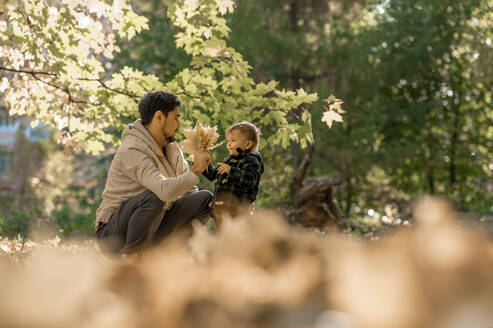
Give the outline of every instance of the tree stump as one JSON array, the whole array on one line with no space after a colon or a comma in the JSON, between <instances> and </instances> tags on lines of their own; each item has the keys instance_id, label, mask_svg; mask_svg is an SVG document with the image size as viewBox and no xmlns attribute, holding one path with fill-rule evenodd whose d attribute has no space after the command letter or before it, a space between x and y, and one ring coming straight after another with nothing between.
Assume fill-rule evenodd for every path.
<instances>
[{"instance_id":1,"label":"tree stump","mask_svg":"<svg viewBox=\"0 0 493 328\"><path fill-rule=\"evenodd\" d=\"M306 227L315 227L324 228L328 226L340 225L343 218L343 215L333 200L332 192L332 188L341 183L341 178L334 178L332 179L311 179L303 182L303 187L296 196L295 200L296 212L296 218L299 223Z\"/></svg>"},{"instance_id":2,"label":"tree stump","mask_svg":"<svg viewBox=\"0 0 493 328\"><path fill-rule=\"evenodd\" d=\"M311 163L314 150L312 145L308 150L306 155L297 170L294 178L291 184L291 198L294 205L294 214L296 221L304 227L316 228L325 228L331 226L335 226L342 225L343 215L333 200L332 188L341 183L341 178L321 179L311 179L305 180L304 177L308 168Z\"/></svg>"}]
</instances>

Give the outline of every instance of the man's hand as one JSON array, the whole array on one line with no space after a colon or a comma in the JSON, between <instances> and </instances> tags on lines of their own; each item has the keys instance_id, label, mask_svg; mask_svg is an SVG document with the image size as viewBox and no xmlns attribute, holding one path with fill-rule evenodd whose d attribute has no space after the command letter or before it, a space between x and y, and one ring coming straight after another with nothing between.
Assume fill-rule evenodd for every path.
<instances>
[{"instance_id":1,"label":"man's hand","mask_svg":"<svg viewBox=\"0 0 493 328\"><path fill-rule=\"evenodd\" d=\"M202 150L194 154L194 162L193 166L191 170L199 177L202 173L207 167L211 161L210 155L209 151L205 150Z\"/></svg>"},{"instance_id":2,"label":"man's hand","mask_svg":"<svg viewBox=\"0 0 493 328\"><path fill-rule=\"evenodd\" d=\"M217 163L219 167L218 168L218 173L223 174L229 174L231 168L232 167L224 163Z\"/></svg>"}]
</instances>

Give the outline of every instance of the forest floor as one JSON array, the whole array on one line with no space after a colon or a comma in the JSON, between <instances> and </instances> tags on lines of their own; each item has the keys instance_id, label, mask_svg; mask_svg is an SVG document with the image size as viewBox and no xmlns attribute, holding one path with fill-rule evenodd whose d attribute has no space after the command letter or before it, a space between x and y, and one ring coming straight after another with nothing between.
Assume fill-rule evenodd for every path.
<instances>
[{"instance_id":1,"label":"forest floor","mask_svg":"<svg viewBox=\"0 0 493 328\"><path fill-rule=\"evenodd\" d=\"M486 232L489 237L493 239L493 215L482 215L475 213L464 213L462 212L458 214L459 219L463 222Z\"/></svg>"},{"instance_id":2,"label":"forest floor","mask_svg":"<svg viewBox=\"0 0 493 328\"><path fill-rule=\"evenodd\" d=\"M0 327L111 327L132 328L141 327L143 322L149 327L161 327L163 322L169 327L223 327L245 326L258 328L305 327L493 327L493 217L466 213L457 213L440 199L429 198L421 202L412 221L406 225L377 225L375 219L368 230L362 225L366 220L355 222L354 230L337 233L295 228L273 212L266 212L227 222L215 236L197 225L193 238L174 241L142 254L136 266L107 260L100 252L94 238L84 238L76 240L53 238L30 240L0 238ZM466 324L452 325L459 321Z\"/></svg>"},{"instance_id":3,"label":"forest floor","mask_svg":"<svg viewBox=\"0 0 493 328\"><path fill-rule=\"evenodd\" d=\"M55 249L60 252L68 254L73 253L94 253L102 257L95 239L90 237L73 239L62 239L58 236L36 241L30 239L16 238L8 238L0 236L0 260L5 260L16 263L22 262L30 258L33 252L39 249ZM468 212L469 213L462 212L457 214L460 222L484 232L493 241L493 215L484 215ZM380 225L374 227L367 225L367 232L362 234L349 231L345 231L343 235L352 236L362 240L372 240L374 237L383 238L396 232L403 228L402 226ZM308 234L325 235L326 233L316 229L307 229Z\"/></svg>"}]
</instances>

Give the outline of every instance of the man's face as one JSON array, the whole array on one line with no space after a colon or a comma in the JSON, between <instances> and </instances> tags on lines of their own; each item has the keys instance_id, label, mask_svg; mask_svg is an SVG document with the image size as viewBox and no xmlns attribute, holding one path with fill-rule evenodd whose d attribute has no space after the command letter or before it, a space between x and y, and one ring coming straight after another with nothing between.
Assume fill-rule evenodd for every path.
<instances>
[{"instance_id":1,"label":"man's face","mask_svg":"<svg viewBox=\"0 0 493 328\"><path fill-rule=\"evenodd\" d=\"M163 118L161 128L162 133L168 142L174 142L175 140L176 133L180 127L180 120L179 122L180 114L179 109L178 105L174 110L169 112L167 116L163 115Z\"/></svg>"}]
</instances>

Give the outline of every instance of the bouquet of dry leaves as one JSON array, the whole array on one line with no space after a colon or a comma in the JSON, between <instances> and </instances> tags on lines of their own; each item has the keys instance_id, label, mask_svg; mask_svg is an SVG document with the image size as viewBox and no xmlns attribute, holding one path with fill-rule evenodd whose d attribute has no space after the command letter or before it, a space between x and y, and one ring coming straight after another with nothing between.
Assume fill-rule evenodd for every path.
<instances>
[{"instance_id":1,"label":"bouquet of dry leaves","mask_svg":"<svg viewBox=\"0 0 493 328\"><path fill-rule=\"evenodd\" d=\"M202 150L211 150L223 144L223 142L216 144L219 137L216 126L212 127L206 126L202 126L198 121L194 129L185 129L184 134L186 139L179 144L184 152L189 154L189 159L193 162L194 156L198 152Z\"/></svg>"}]
</instances>

